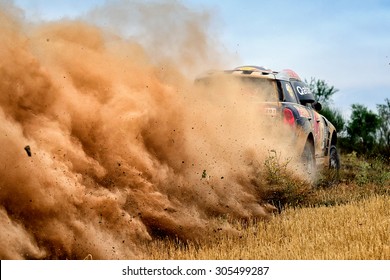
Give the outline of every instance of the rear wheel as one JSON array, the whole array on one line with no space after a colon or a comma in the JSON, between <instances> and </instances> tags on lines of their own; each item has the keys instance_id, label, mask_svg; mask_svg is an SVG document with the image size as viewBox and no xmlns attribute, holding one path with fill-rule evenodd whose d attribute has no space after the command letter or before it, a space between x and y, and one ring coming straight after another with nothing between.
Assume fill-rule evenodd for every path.
<instances>
[{"instance_id":1,"label":"rear wheel","mask_svg":"<svg viewBox=\"0 0 390 280\"><path fill-rule=\"evenodd\" d=\"M305 145L304 148L302 155L302 160L305 170L309 176L313 178L315 174L316 164L315 156L314 145L311 141L308 140Z\"/></svg>"},{"instance_id":2,"label":"rear wheel","mask_svg":"<svg viewBox=\"0 0 390 280\"><path fill-rule=\"evenodd\" d=\"M332 169L339 170L340 168L340 159L336 146L332 146L330 147L329 158L329 168Z\"/></svg>"},{"instance_id":3,"label":"rear wheel","mask_svg":"<svg viewBox=\"0 0 390 280\"><path fill-rule=\"evenodd\" d=\"M332 145L330 148L329 153L329 167L326 178L327 178L327 184L328 186L332 186L336 184L338 184L339 180L340 158L336 146Z\"/></svg>"}]
</instances>

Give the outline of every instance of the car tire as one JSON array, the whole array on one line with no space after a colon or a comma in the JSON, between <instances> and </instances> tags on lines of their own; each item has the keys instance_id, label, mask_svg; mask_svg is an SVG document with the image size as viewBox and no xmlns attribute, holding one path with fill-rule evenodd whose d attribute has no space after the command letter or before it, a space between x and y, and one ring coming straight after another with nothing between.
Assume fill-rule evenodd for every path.
<instances>
[{"instance_id":1,"label":"car tire","mask_svg":"<svg viewBox=\"0 0 390 280\"><path fill-rule=\"evenodd\" d=\"M310 140L306 141L302 155L302 162L304 166L305 170L310 177L314 178L316 169L316 162L315 155L314 144Z\"/></svg>"},{"instance_id":2,"label":"car tire","mask_svg":"<svg viewBox=\"0 0 390 280\"><path fill-rule=\"evenodd\" d=\"M340 168L340 159L339 154L337 150L336 146L332 145L330 148L329 155L329 168L335 170L339 170Z\"/></svg>"}]
</instances>

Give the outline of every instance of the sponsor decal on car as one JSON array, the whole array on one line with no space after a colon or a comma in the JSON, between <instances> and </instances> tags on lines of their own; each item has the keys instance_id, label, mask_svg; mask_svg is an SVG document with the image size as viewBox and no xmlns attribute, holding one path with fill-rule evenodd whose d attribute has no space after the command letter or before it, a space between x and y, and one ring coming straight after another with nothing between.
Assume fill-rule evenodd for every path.
<instances>
[{"instance_id":1,"label":"sponsor decal on car","mask_svg":"<svg viewBox=\"0 0 390 280\"><path fill-rule=\"evenodd\" d=\"M298 94L303 95L313 94L312 93L312 92L310 88L306 86L296 86L296 91L297 89Z\"/></svg>"}]
</instances>

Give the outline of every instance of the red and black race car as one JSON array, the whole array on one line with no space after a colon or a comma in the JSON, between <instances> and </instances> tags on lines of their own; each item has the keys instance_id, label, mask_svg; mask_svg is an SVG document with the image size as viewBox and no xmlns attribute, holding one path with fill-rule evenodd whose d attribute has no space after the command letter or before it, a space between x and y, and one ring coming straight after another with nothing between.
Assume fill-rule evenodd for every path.
<instances>
[{"instance_id":1,"label":"red and black race car","mask_svg":"<svg viewBox=\"0 0 390 280\"><path fill-rule=\"evenodd\" d=\"M302 156L302 160L310 174L318 166L327 166L333 169L340 169L340 163L339 155L336 147L337 141L337 133L335 128L324 116L319 113L321 106L316 100L307 84L305 84L295 72L291 70L273 71L263 67L253 66L242 66L232 70L218 71L210 72L196 80L196 82L206 83L217 76L224 76L225 79L238 79L240 83L245 84L254 95L257 92L262 95L262 103L267 115L271 115L277 117L293 129L295 146Z\"/></svg>"}]
</instances>

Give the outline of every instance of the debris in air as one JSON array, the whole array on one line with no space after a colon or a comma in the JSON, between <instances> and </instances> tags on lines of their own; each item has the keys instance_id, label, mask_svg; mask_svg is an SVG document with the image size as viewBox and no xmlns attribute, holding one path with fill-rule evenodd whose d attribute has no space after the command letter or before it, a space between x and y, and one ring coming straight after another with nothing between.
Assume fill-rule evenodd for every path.
<instances>
[{"instance_id":1,"label":"debris in air","mask_svg":"<svg viewBox=\"0 0 390 280\"><path fill-rule=\"evenodd\" d=\"M28 145L24 147L24 149L27 153L27 154L30 158L32 154L31 153L31 149L29 145Z\"/></svg>"}]
</instances>

